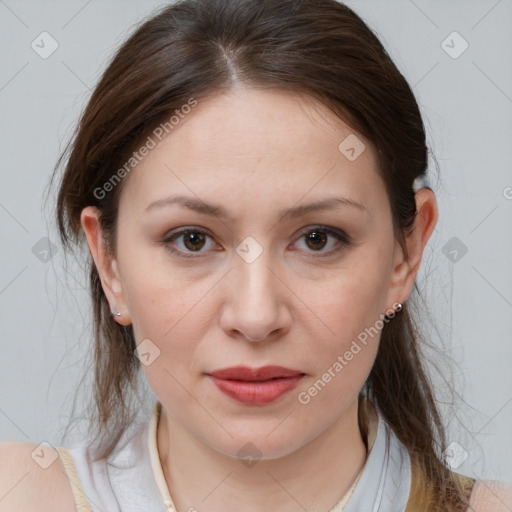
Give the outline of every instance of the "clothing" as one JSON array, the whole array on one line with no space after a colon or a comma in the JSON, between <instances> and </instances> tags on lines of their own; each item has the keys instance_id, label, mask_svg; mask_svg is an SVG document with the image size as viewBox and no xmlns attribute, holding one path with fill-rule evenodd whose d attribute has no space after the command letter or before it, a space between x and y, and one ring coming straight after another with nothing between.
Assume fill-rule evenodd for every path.
<instances>
[{"instance_id":1,"label":"clothing","mask_svg":"<svg viewBox=\"0 0 512 512\"><path fill-rule=\"evenodd\" d=\"M108 458L93 462L89 446L77 445L67 448L61 447L57 449L69 478L75 498L77 512L176 512L166 484L157 449L157 431L162 405L157 400L149 424L144 424L131 435L122 440ZM348 491L329 512L425 512L419 499L412 499L410 477L414 477L408 452L381 416L375 413L374 419L369 422L368 445L368 455L364 467ZM474 481L467 479L469 491Z\"/></svg>"}]
</instances>

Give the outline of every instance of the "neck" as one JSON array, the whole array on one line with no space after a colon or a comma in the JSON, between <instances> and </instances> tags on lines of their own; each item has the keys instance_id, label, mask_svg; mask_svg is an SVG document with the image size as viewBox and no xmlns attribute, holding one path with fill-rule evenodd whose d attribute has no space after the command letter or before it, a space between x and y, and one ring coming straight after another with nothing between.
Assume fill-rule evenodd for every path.
<instances>
[{"instance_id":1,"label":"neck","mask_svg":"<svg viewBox=\"0 0 512 512\"><path fill-rule=\"evenodd\" d=\"M228 512L237 511L258 512L270 510L290 512L294 511L323 512L333 507L349 489L364 466L367 453L357 421L358 405L356 400L334 424L319 436L297 450L283 457L275 459L262 459L253 465L246 466L238 459L219 452L196 437L162 407L157 440L160 459L166 481L175 506L179 511L200 510L207 508L209 512Z\"/></svg>"}]
</instances>

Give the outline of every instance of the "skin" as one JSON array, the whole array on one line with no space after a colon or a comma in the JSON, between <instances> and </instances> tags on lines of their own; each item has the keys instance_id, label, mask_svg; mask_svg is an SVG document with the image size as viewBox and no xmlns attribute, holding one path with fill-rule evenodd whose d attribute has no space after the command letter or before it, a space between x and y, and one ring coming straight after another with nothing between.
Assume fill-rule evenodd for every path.
<instances>
[{"instance_id":1,"label":"skin","mask_svg":"<svg viewBox=\"0 0 512 512\"><path fill-rule=\"evenodd\" d=\"M407 238L408 258L393 236L390 204L382 180L376 171L376 151L368 140L356 133L366 148L356 160L350 162L337 147L354 130L316 100L287 92L239 88L204 99L126 178L120 201L116 257L106 253L95 208L86 207L80 218L110 306L122 314L113 321L133 326L137 343L148 338L160 351L159 357L143 369L150 385L164 406L158 434L159 455L173 500L180 512L193 508L215 512L277 510L281 511L328 511L345 493L365 463L366 451L357 423L357 398L376 356L380 332L305 406L297 396L311 387L363 331L407 299L415 282L423 251L438 219L436 195L425 187L416 193L418 212L412 234ZM306 373L297 387L270 405L242 405L219 391L204 372L239 365L257 366L278 364ZM147 208L150 203L177 193L224 207L233 220L229 221L201 214L178 205ZM280 215L281 210L334 196L348 198L363 205L365 210L346 205L293 218ZM305 235L321 225L345 231L353 242L344 247L333 234L312 243ZM205 242L189 242L182 236L166 244L160 243L170 233L186 227L207 231ZM263 252L249 264L235 250L247 236L252 236ZM249 468L236 455L250 441L261 453L261 459Z\"/></svg>"}]
</instances>

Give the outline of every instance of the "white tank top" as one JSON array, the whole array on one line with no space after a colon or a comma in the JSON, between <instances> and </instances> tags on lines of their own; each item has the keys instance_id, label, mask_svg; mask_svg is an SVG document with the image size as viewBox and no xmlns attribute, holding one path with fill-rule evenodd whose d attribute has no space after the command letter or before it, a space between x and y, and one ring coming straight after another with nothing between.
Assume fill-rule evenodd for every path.
<instances>
[{"instance_id":1,"label":"white tank top","mask_svg":"<svg viewBox=\"0 0 512 512\"><path fill-rule=\"evenodd\" d=\"M165 481L157 450L157 430L162 404L157 401L149 424L144 424L120 441L113 452L108 458L93 463L89 446L83 445L57 448L69 478L76 503L76 512L176 512ZM377 415L375 423L370 422L369 451L364 467L349 490L329 512L405 512L411 487L411 467L409 453L381 416Z\"/></svg>"}]
</instances>

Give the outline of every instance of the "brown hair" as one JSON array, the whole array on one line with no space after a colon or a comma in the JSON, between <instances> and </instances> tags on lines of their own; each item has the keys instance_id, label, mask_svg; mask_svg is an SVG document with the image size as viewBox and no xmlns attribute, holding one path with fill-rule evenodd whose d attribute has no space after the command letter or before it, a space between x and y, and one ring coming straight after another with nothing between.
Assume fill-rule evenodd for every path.
<instances>
[{"instance_id":1,"label":"brown hair","mask_svg":"<svg viewBox=\"0 0 512 512\"><path fill-rule=\"evenodd\" d=\"M355 130L369 139L378 151L379 172L384 181L391 207L395 235L406 251L404 235L412 228L416 213L413 181L427 173L428 155L424 126L414 94L377 37L359 16L342 3L332 0L182 0L161 10L140 26L121 46L104 72L83 113L72 139L59 159L55 171L66 161L57 199L57 220L62 242L67 249L83 240L79 213L89 204L98 208L108 250L115 254L116 215L123 181L104 197L94 193L112 178L114 170L121 168L148 135L173 112L189 102L229 90L235 81L250 87L277 88L309 95L326 105ZM428 510L466 510L467 504L460 486L443 462L440 453L445 445L445 433L428 374L424 366L419 332L407 303L401 312L384 325L376 360L362 392L378 409L410 453L412 459L422 473L433 498ZM136 356L133 329L113 322L95 265L89 255L89 276L94 312L95 344L95 394L97 439L106 435L107 441L99 456L108 456L133 418L127 399L129 389L135 388L140 365Z\"/></svg>"}]
</instances>

